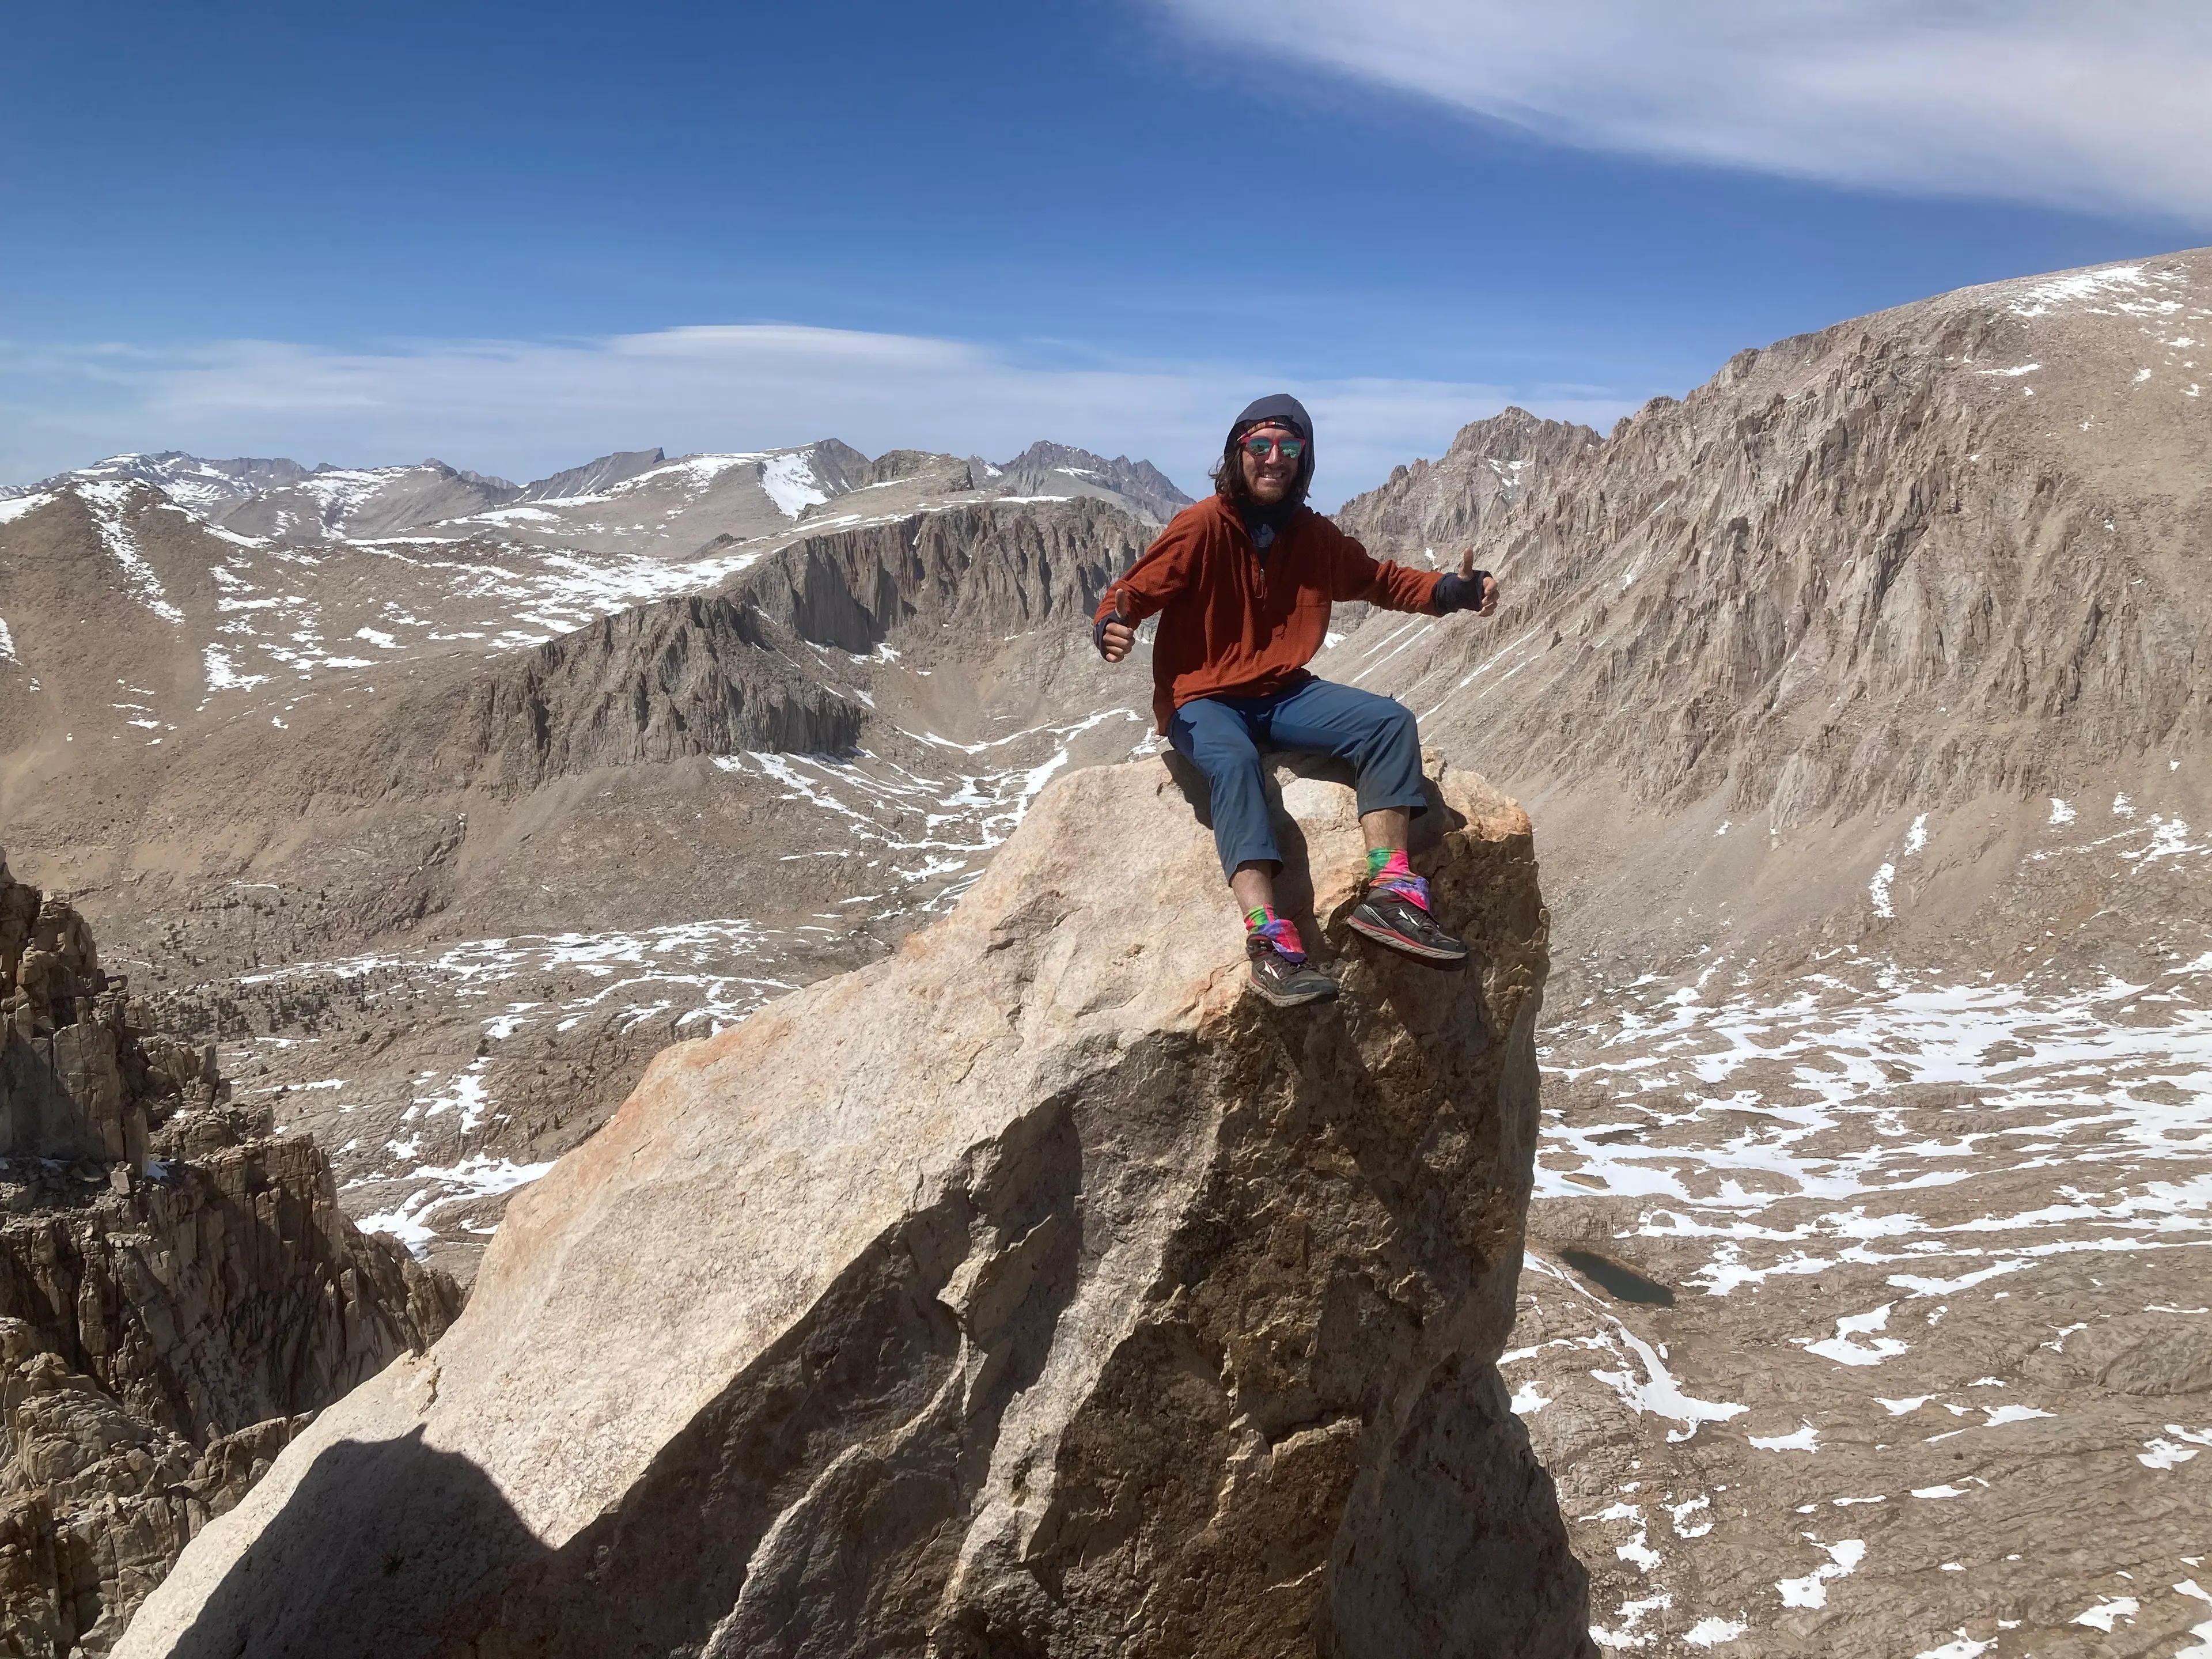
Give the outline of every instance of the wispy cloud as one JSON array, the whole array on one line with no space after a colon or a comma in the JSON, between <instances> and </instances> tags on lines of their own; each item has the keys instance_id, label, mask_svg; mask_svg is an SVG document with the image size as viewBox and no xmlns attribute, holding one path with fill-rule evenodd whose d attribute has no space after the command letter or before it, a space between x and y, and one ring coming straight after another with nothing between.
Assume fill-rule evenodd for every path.
<instances>
[{"instance_id":1,"label":"wispy cloud","mask_svg":"<svg viewBox=\"0 0 2212 1659\"><path fill-rule=\"evenodd\" d=\"M1175 18L1218 40L1417 93L1563 143L1903 192L1982 196L2207 225L2212 216L2212 9L2199 0L1156 0Z\"/></svg>"},{"instance_id":2,"label":"wispy cloud","mask_svg":"<svg viewBox=\"0 0 2212 1659\"><path fill-rule=\"evenodd\" d=\"M1331 501L1372 485L1398 462L1439 453L1460 425L1516 401L1554 416L1607 424L1638 400L1597 388L1524 388L1412 380L1304 380L1237 365L1025 362L994 349L939 338L784 325L686 327L590 340L428 342L370 352L243 340L164 353L129 348L0 348L0 479L24 481L118 450L182 449L210 455L275 454L356 464L439 457L452 464L524 479L612 450L661 445L672 452L779 447L834 434L871 453L902 446L1004 458L1040 437L1153 459L1189 489L1200 488L1231 415L1254 396L1287 386L1308 400L1319 425L1317 498Z\"/></svg>"}]
</instances>

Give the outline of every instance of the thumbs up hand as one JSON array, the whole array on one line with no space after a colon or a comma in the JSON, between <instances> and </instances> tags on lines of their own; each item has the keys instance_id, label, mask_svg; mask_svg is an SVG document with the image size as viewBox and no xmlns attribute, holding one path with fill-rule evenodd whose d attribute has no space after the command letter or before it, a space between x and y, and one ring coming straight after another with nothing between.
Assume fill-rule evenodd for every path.
<instances>
[{"instance_id":1,"label":"thumbs up hand","mask_svg":"<svg viewBox=\"0 0 2212 1659\"><path fill-rule=\"evenodd\" d=\"M1134 628L1125 620L1120 599L1117 596L1114 611L1109 617L1094 626L1094 643L1107 663L1118 663L1127 657L1134 641Z\"/></svg>"},{"instance_id":2,"label":"thumbs up hand","mask_svg":"<svg viewBox=\"0 0 2212 1659\"><path fill-rule=\"evenodd\" d=\"M1495 577L1486 572L1478 573L1474 565L1474 550L1470 546L1463 550L1457 574L1462 581L1472 583L1479 574L1481 581L1480 603L1474 608L1478 615L1491 616L1497 609L1499 589Z\"/></svg>"}]
</instances>

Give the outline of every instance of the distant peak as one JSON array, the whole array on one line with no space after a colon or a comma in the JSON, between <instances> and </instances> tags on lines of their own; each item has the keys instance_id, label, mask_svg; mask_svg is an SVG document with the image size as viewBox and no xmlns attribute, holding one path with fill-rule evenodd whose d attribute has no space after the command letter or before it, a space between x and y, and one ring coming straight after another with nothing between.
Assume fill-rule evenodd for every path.
<instances>
[{"instance_id":1,"label":"distant peak","mask_svg":"<svg viewBox=\"0 0 2212 1659\"><path fill-rule=\"evenodd\" d=\"M495 476L481 474L467 469L456 468L434 457L428 457L419 464L421 467L435 472L442 477L495 489L510 490L520 488L509 481Z\"/></svg>"},{"instance_id":2,"label":"distant peak","mask_svg":"<svg viewBox=\"0 0 2212 1659\"><path fill-rule=\"evenodd\" d=\"M626 452L615 452L532 482L522 489L521 499L526 501L569 498L594 495L668 463L662 447Z\"/></svg>"},{"instance_id":3,"label":"distant peak","mask_svg":"<svg viewBox=\"0 0 2212 1659\"><path fill-rule=\"evenodd\" d=\"M1041 439L1011 460L988 469L994 483L1002 480L1017 493L1035 493L1050 486L1064 489L1071 485L1085 493L1103 493L1136 507L1139 511L1164 522L1192 500L1148 460L1133 461L1124 455L1109 459L1085 449Z\"/></svg>"}]
</instances>

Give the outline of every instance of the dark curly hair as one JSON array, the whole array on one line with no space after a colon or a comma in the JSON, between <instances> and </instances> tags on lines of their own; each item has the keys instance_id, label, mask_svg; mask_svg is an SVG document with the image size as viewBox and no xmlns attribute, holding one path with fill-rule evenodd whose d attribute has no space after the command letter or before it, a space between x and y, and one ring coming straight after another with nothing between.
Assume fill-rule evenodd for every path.
<instances>
[{"instance_id":1,"label":"dark curly hair","mask_svg":"<svg viewBox=\"0 0 2212 1659\"><path fill-rule=\"evenodd\" d=\"M1242 464L1241 445L1243 438L1258 427L1273 425L1290 430L1288 423L1279 420L1266 420L1242 424L1233 428L1225 441L1223 454L1212 472L1216 494L1235 506L1256 505L1249 491ZM1311 483L1315 463L1315 450L1311 441L1306 439L1297 472L1285 499L1293 503L1304 501Z\"/></svg>"}]
</instances>

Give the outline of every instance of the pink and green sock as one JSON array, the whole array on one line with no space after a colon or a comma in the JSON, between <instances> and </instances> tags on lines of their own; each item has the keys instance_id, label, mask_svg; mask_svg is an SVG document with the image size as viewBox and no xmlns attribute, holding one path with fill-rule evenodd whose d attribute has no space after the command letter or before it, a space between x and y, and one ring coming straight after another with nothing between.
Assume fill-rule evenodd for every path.
<instances>
[{"instance_id":1,"label":"pink and green sock","mask_svg":"<svg viewBox=\"0 0 2212 1659\"><path fill-rule=\"evenodd\" d=\"M1279 915L1271 905L1249 910L1244 918L1249 939L1255 937L1264 939L1285 960L1294 964L1302 963L1306 958L1301 939L1292 921Z\"/></svg>"},{"instance_id":2,"label":"pink and green sock","mask_svg":"<svg viewBox=\"0 0 2212 1659\"><path fill-rule=\"evenodd\" d=\"M1384 890L1414 904L1425 911L1431 908L1426 881L1412 870L1405 848L1369 848L1367 853L1370 890Z\"/></svg>"}]
</instances>

